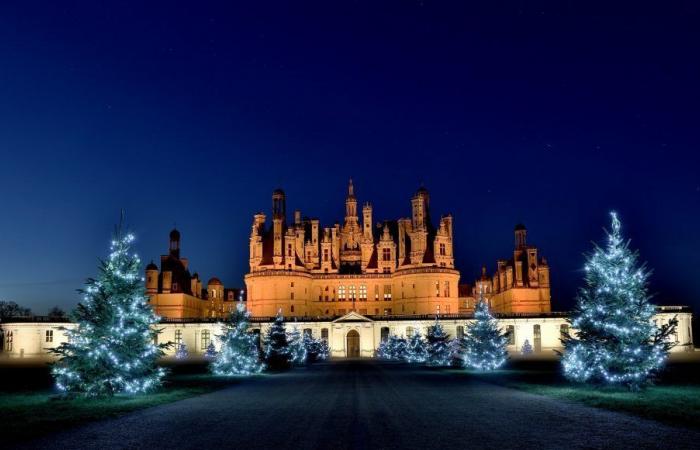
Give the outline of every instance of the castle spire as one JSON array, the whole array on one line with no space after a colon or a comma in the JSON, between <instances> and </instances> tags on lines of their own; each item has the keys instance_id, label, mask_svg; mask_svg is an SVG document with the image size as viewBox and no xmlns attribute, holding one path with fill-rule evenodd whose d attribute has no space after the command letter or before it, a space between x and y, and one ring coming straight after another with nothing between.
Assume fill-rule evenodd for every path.
<instances>
[{"instance_id":1,"label":"castle spire","mask_svg":"<svg viewBox=\"0 0 700 450\"><path fill-rule=\"evenodd\" d=\"M348 192L348 198L354 198L354 188L352 178L349 179Z\"/></svg>"},{"instance_id":2,"label":"castle spire","mask_svg":"<svg viewBox=\"0 0 700 450\"><path fill-rule=\"evenodd\" d=\"M345 201L346 205L346 222L348 218L355 218L356 221L357 213L357 202L356 198L354 194L354 188L353 183L351 177L348 185L348 194Z\"/></svg>"}]
</instances>

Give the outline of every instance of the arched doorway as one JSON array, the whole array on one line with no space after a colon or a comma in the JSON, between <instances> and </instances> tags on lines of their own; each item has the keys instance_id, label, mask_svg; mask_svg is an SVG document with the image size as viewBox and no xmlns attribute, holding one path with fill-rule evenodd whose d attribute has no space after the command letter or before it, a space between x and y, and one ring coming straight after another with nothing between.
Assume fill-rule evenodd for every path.
<instances>
[{"instance_id":1,"label":"arched doorway","mask_svg":"<svg viewBox=\"0 0 700 450\"><path fill-rule=\"evenodd\" d=\"M356 330L352 330L347 333L346 338L346 357L350 358L359 357L360 355L360 335Z\"/></svg>"}]
</instances>

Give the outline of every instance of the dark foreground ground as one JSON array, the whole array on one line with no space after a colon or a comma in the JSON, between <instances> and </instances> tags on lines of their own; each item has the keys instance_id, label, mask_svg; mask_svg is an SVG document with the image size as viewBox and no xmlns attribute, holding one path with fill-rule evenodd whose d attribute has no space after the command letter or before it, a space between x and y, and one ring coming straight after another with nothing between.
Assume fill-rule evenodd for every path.
<instances>
[{"instance_id":1,"label":"dark foreground ground","mask_svg":"<svg viewBox=\"0 0 700 450\"><path fill-rule=\"evenodd\" d=\"M331 362L276 375L267 375L246 380L222 390L53 434L24 444L24 448L159 448L330 449L401 448L417 449L446 448L699 448L700 432L686 428L679 428L625 414L603 410L546 396L535 395L450 371L436 370L365 360Z\"/></svg>"}]
</instances>

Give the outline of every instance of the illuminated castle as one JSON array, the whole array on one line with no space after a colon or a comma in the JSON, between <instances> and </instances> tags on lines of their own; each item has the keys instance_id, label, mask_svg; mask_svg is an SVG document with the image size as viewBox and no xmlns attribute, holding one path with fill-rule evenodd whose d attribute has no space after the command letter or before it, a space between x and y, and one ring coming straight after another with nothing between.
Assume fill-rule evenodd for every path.
<instances>
[{"instance_id":1,"label":"illuminated castle","mask_svg":"<svg viewBox=\"0 0 700 450\"><path fill-rule=\"evenodd\" d=\"M227 289L217 277L212 277L204 288L197 272L190 274L188 260L180 255L181 233L174 228L169 234L169 251L167 255L162 255L160 259L161 267L152 262L147 265L145 271L146 292L149 297L149 302L158 316L169 318L223 318L234 306L234 302L243 298L243 293L238 289Z\"/></svg>"},{"instance_id":2,"label":"illuminated castle","mask_svg":"<svg viewBox=\"0 0 700 450\"><path fill-rule=\"evenodd\" d=\"M294 211L294 222L287 225L285 193L279 189L274 191L272 197L272 225L266 227L266 215L260 212L254 216L250 240L250 273L245 277L249 310L256 316L272 316L279 310L288 316L334 317L353 311L366 315L432 314L439 310L442 314L472 312L476 295L481 288L496 313L537 313L550 311L549 267L544 259L538 259L538 248L526 244L525 226L517 225L515 232L516 243L513 258L498 261L496 273L493 277L486 276L485 268L482 279L476 281L474 290L466 286L459 286L459 273L455 268L453 249L453 219L451 215L442 216L435 227L431 221L429 192L422 186L411 198L411 218L373 223L373 205L365 202L360 220L353 183L349 181L344 223L322 228L318 219L303 218L300 211Z\"/></svg>"}]
</instances>

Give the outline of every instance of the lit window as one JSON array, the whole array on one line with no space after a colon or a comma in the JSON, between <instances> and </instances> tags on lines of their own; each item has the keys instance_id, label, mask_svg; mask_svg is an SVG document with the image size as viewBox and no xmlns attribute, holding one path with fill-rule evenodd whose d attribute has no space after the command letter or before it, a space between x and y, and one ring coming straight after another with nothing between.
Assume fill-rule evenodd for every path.
<instances>
[{"instance_id":1,"label":"lit window","mask_svg":"<svg viewBox=\"0 0 700 450\"><path fill-rule=\"evenodd\" d=\"M436 281L435 284L435 295L438 297L440 297L440 290L439 281Z\"/></svg>"},{"instance_id":2,"label":"lit window","mask_svg":"<svg viewBox=\"0 0 700 450\"><path fill-rule=\"evenodd\" d=\"M349 286L349 296L351 301L355 301L356 299L356 288L354 285L350 285L352 286Z\"/></svg>"},{"instance_id":3,"label":"lit window","mask_svg":"<svg viewBox=\"0 0 700 450\"><path fill-rule=\"evenodd\" d=\"M202 350L206 350L209 345L211 341L210 335L210 331L208 330L203 330L201 334L201 346Z\"/></svg>"},{"instance_id":4,"label":"lit window","mask_svg":"<svg viewBox=\"0 0 700 450\"><path fill-rule=\"evenodd\" d=\"M53 341L53 330L46 330L45 337L45 342L50 343L54 342Z\"/></svg>"},{"instance_id":5,"label":"lit window","mask_svg":"<svg viewBox=\"0 0 700 450\"><path fill-rule=\"evenodd\" d=\"M183 343L182 342L183 338L182 337L182 330L177 329L176 331L175 329L175 342L176 346L178 346Z\"/></svg>"},{"instance_id":6,"label":"lit window","mask_svg":"<svg viewBox=\"0 0 700 450\"><path fill-rule=\"evenodd\" d=\"M359 290L359 300L362 301L367 301L367 286L365 285L360 285Z\"/></svg>"},{"instance_id":7,"label":"lit window","mask_svg":"<svg viewBox=\"0 0 700 450\"><path fill-rule=\"evenodd\" d=\"M346 297L346 295L345 286L342 285L338 287L338 301L344 301Z\"/></svg>"},{"instance_id":8,"label":"lit window","mask_svg":"<svg viewBox=\"0 0 700 450\"><path fill-rule=\"evenodd\" d=\"M10 353L13 349L13 333L14 332L10 331L6 334L5 346L6 350Z\"/></svg>"},{"instance_id":9,"label":"lit window","mask_svg":"<svg viewBox=\"0 0 700 450\"><path fill-rule=\"evenodd\" d=\"M385 301L390 301L392 298L392 292L391 285L384 285L384 294L383 296Z\"/></svg>"},{"instance_id":10,"label":"lit window","mask_svg":"<svg viewBox=\"0 0 700 450\"><path fill-rule=\"evenodd\" d=\"M449 282L445 281L444 284L444 296L449 298L450 294Z\"/></svg>"},{"instance_id":11,"label":"lit window","mask_svg":"<svg viewBox=\"0 0 700 450\"><path fill-rule=\"evenodd\" d=\"M374 293L375 301L378 301L379 299L379 285L375 285L374 288Z\"/></svg>"}]
</instances>

